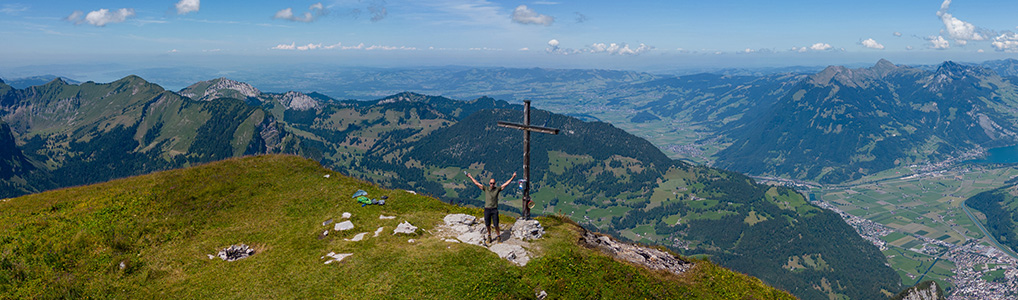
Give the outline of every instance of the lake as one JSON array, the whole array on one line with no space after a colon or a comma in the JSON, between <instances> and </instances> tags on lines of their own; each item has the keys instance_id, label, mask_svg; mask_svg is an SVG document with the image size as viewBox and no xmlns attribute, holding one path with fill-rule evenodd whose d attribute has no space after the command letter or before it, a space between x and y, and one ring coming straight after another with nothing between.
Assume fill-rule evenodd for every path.
<instances>
[{"instance_id":1,"label":"lake","mask_svg":"<svg viewBox=\"0 0 1018 300\"><path fill-rule=\"evenodd\" d=\"M987 150L987 157L979 159L970 160L967 162L989 164L1014 164L1018 163L1018 144L1013 146L994 148Z\"/></svg>"}]
</instances>

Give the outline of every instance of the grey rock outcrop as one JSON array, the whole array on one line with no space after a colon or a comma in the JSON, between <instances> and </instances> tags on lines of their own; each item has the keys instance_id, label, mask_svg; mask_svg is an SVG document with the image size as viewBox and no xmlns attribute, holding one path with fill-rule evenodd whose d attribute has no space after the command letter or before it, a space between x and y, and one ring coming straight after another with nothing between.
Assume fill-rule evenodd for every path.
<instances>
[{"instance_id":1,"label":"grey rock outcrop","mask_svg":"<svg viewBox=\"0 0 1018 300\"><path fill-rule=\"evenodd\" d=\"M464 214L451 214L444 217L444 224L439 225L436 229L437 234L449 242L461 242L486 248L500 257L520 266L526 265L531 258L531 253L528 248L534 247L528 240L541 238L544 233L543 228L537 220L517 221L512 230L505 230L499 235L500 242L489 245L484 242L488 235L485 225L480 223L477 217Z\"/></svg>"},{"instance_id":2,"label":"grey rock outcrop","mask_svg":"<svg viewBox=\"0 0 1018 300\"><path fill-rule=\"evenodd\" d=\"M461 242L480 246L484 246L484 241L486 234L486 230L483 225L479 224L476 217L464 214L449 214L444 219L445 225L451 229L455 238Z\"/></svg>"},{"instance_id":3,"label":"grey rock outcrop","mask_svg":"<svg viewBox=\"0 0 1018 300\"><path fill-rule=\"evenodd\" d=\"M944 300L946 299L943 291L936 282L929 280L920 283L903 291L893 298L891 299L898 300Z\"/></svg>"},{"instance_id":4,"label":"grey rock outcrop","mask_svg":"<svg viewBox=\"0 0 1018 300\"><path fill-rule=\"evenodd\" d=\"M354 226L352 222L348 220L343 222L337 223L334 226L334 230L337 231L342 231L349 230L354 228Z\"/></svg>"},{"instance_id":5,"label":"grey rock outcrop","mask_svg":"<svg viewBox=\"0 0 1018 300\"><path fill-rule=\"evenodd\" d=\"M415 234L418 228L418 227L415 226L406 221L401 222L394 231L393 234L396 234L400 233L405 234Z\"/></svg>"},{"instance_id":6,"label":"grey rock outcrop","mask_svg":"<svg viewBox=\"0 0 1018 300\"><path fill-rule=\"evenodd\" d=\"M511 236L521 240L525 240L540 239L544 233L544 229L537 220L521 220L516 221L513 225L511 229Z\"/></svg>"},{"instance_id":7,"label":"grey rock outcrop","mask_svg":"<svg viewBox=\"0 0 1018 300\"><path fill-rule=\"evenodd\" d=\"M255 254L255 250L244 244L238 245L232 245L220 251L217 256L226 261L233 261L245 258Z\"/></svg>"},{"instance_id":8,"label":"grey rock outcrop","mask_svg":"<svg viewBox=\"0 0 1018 300\"><path fill-rule=\"evenodd\" d=\"M492 252L496 253L499 257L507 260L519 266L525 266L529 262L530 258L528 252L522 246L513 244L504 243L501 243L490 246L488 249Z\"/></svg>"},{"instance_id":9,"label":"grey rock outcrop","mask_svg":"<svg viewBox=\"0 0 1018 300\"><path fill-rule=\"evenodd\" d=\"M623 243L615 240L608 236L594 233L586 230L580 238L580 242L587 247L593 248L621 260L643 266L653 270L666 270L676 274L681 274L693 267L693 263L681 259L671 254L660 250Z\"/></svg>"}]
</instances>

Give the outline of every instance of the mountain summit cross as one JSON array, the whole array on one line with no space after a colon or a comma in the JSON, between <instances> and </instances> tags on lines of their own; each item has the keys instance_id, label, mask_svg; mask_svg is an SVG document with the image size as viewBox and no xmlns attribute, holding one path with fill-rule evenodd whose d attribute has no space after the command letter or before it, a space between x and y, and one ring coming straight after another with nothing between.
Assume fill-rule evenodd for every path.
<instances>
[{"instance_id":1,"label":"mountain summit cross","mask_svg":"<svg viewBox=\"0 0 1018 300\"><path fill-rule=\"evenodd\" d=\"M523 177L522 218L526 220L530 219L530 205L531 199L529 194L530 190L530 132L532 131L549 134L558 134L559 130L557 129L530 125L530 100L524 100L524 124L505 122L501 121L497 122L498 126L503 127L522 130L524 131L524 167Z\"/></svg>"}]
</instances>

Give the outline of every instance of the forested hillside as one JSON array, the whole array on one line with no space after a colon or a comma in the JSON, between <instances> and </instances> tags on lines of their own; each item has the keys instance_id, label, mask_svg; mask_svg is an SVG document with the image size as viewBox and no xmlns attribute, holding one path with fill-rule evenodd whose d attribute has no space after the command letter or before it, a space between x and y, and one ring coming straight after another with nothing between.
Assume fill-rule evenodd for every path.
<instances>
[{"instance_id":1,"label":"forested hillside","mask_svg":"<svg viewBox=\"0 0 1018 300\"><path fill-rule=\"evenodd\" d=\"M1014 84L989 69L946 62L933 72L895 65L885 60L870 68L852 69L832 66L802 82L790 91L761 117L728 132L733 141L732 145L718 153L719 166L753 174L765 174L830 183L844 182L895 167L941 161L964 156L971 152L1018 142L1018 116L1012 108L1018 106L1018 95Z\"/></svg>"},{"instance_id":2,"label":"forested hillside","mask_svg":"<svg viewBox=\"0 0 1018 300\"><path fill-rule=\"evenodd\" d=\"M41 166L39 174L29 185L40 185L51 188L92 183L249 154L278 152L287 147L295 148L295 141L276 134L280 129L272 116L262 109L235 99L218 99L211 101L192 101L135 76L130 76L108 84L86 83L75 85L56 79L44 85L19 90L0 84L0 116L9 124L17 145L25 157Z\"/></svg>"}]
</instances>

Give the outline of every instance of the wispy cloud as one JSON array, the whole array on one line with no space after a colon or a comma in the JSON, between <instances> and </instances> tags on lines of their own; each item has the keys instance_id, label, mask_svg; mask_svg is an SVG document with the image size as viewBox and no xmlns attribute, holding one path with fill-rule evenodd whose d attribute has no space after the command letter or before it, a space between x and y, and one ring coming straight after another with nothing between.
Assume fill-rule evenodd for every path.
<instances>
[{"instance_id":1,"label":"wispy cloud","mask_svg":"<svg viewBox=\"0 0 1018 300\"><path fill-rule=\"evenodd\" d=\"M309 11L305 12L301 15L295 15L292 8L286 8L279 11L274 15L273 19L280 19L292 21L296 22L300 22L309 23L315 21L319 17L326 15L328 12L324 7L324 5L320 2L309 6Z\"/></svg>"},{"instance_id":2,"label":"wispy cloud","mask_svg":"<svg viewBox=\"0 0 1018 300\"><path fill-rule=\"evenodd\" d=\"M377 22L382 20L387 17L388 11L386 5L386 1L382 0L375 0L377 1L372 1L370 5L368 6L368 10L371 15L370 21Z\"/></svg>"},{"instance_id":3,"label":"wispy cloud","mask_svg":"<svg viewBox=\"0 0 1018 300\"><path fill-rule=\"evenodd\" d=\"M549 26L554 22L554 17L538 13L532 9L530 9L525 5L520 5L515 8L512 14L512 21L516 23L523 24L531 24Z\"/></svg>"},{"instance_id":4,"label":"wispy cloud","mask_svg":"<svg viewBox=\"0 0 1018 300\"><path fill-rule=\"evenodd\" d=\"M574 12L575 16L576 14L575 22L578 23L583 23L587 21L588 19L588 17L587 16L583 14L578 12Z\"/></svg>"},{"instance_id":5,"label":"wispy cloud","mask_svg":"<svg viewBox=\"0 0 1018 300\"><path fill-rule=\"evenodd\" d=\"M178 14L183 15L191 12L195 12L199 11L200 7L200 0L180 0L175 6Z\"/></svg>"},{"instance_id":6,"label":"wispy cloud","mask_svg":"<svg viewBox=\"0 0 1018 300\"><path fill-rule=\"evenodd\" d=\"M893 35L897 37L901 37L903 34L900 32L894 32Z\"/></svg>"},{"instance_id":7,"label":"wispy cloud","mask_svg":"<svg viewBox=\"0 0 1018 300\"><path fill-rule=\"evenodd\" d=\"M866 47L872 49L881 49L879 50L885 49L885 46L879 43L872 38L868 38L868 39L861 41L861 44Z\"/></svg>"},{"instance_id":8,"label":"wispy cloud","mask_svg":"<svg viewBox=\"0 0 1018 300\"><path fill-rule=\"evenodd\" d=\"M102 9L90 12L85 14L81 11L75 11L65 18L64 20L74 23L76 25L87 23L99 27L103 27L107 24L124 22L128 18L135 16L135 10L132 8L122 8L118 10L112 11L108 9Z\"/></svg>"},{"instance_id":9,"label":"wispy cloud","mask_svg":"<svg viewBox=\"0 0 1018 300\"><path fill-rule=\"evenodd\" d=\"M432 25L446 25L480 27L509 28L511 23L511 18L506 18L506 9L488 0L435 0L431 1L418 1L412 3L415 7L407 13L406 17L419 20L424 23L428 23Z\"/></svg>"},{"instance_id":10,"label":"wispy cloud","mask_svg":"<svg viewBox=\"0 0 1018 300\"><path fill-rule=\"evenodd\" d=\"M322 49L327 50L333 49L340 50L384 50L388 51L395 50L419 50L415 47L399 46L374 45L368 46L362 43L354 46L345 46L341 43L338 43L330 45L324 45L321 43L309 43L305 45L297 45L294 43L289 44L279 44L268 49L273 50L290 50L305 51Z\"/></svg>"},{"instance_id":11,"label":"wispy cloud","mask_svg":"<svg viewBox=\"0 0 1018 300\"><path fill-rule=\"evenodd\" d=\"M25 5L16 3L14 4L3 4L2 8L0 8L0 13L2 13L10 15L16 15L29 9L29 7Z\"/></svg>"}]
</instances>

